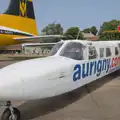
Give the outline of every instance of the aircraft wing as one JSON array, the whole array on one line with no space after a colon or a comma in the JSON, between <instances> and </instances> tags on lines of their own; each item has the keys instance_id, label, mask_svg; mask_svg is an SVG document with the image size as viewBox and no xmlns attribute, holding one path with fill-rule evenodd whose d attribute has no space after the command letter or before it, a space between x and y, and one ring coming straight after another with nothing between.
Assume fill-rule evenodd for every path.
<instances>
[{"instance_id":1,"label":"aircraft wing","mask_svg":"<svg viewBox=\"0 0 120 120\"><path fill-rule=\"evenodd\" d=\"M21 45L24 46L32 46L30 45L34 46L38 46L36 45L42 46L47 45L45 46L50 45L55 45L57 43L25 43Z\"/></svg>"},{"instance_id":2,"label":"aircraft wing","mask_svg":"<svg viewBox=\"0 0 120 120\"><path fill-rule=\"evenodd\" d=\"M64 36L58 35L45 35L41 36L36 36L28 37L14 38L16 40L20 41L31 42L35 41L36 42L40 42L44 40L50 40L58 38L62 38Z\"/></svg>"}]
</instances>

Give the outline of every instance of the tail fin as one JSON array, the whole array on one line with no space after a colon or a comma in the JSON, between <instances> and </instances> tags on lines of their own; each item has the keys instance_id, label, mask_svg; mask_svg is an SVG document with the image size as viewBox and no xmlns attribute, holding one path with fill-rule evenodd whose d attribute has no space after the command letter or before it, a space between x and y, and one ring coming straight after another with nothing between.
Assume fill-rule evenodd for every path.
<instances>
[{"instance_id":1,"label":"tail fin","mask_svg":"<svg viewBox=\"0 0 120 120\"><path fill-rule=\"evenodd\" d=\"M37 30L35 17L33 4L32 0L11 0L8 8L0 17L0 26L4 26L19 30L30 33L34 35L37 35Z\"/></svg>"}]
</instances>

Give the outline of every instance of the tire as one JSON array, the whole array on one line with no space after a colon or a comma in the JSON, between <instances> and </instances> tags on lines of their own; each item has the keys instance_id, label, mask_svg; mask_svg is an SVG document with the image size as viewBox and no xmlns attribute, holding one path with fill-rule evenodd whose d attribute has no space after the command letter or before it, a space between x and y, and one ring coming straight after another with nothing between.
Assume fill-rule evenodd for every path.
<instances>
[{"instance_id":1,"label":"tire","mask_svg":"<svg viewBox=\"0 0 120 120\"><path fill-rule=\"evenodd\" d=\"M12 120L10 118L11 114L10 110L8 109L10 108L6 108L1 117L1 120ZM18 118L15 120L20 120L20 112L17 108L13 108L14 110L14 115Z\"/></svg>"}]
</instances>

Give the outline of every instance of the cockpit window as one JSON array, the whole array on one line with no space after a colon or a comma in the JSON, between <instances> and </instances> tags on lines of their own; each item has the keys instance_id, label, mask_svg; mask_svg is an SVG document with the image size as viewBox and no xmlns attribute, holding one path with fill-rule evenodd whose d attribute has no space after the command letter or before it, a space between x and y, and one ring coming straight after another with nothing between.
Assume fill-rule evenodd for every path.
<instances>
[{"instance_id":1,"label":"cockpit window","mask_svg":"<svg viewBox=\"0 0 120 120\"><path fill-rule=\"evenodd\" d=\"M63 56L77 60L83 60L83 52L84 46L80 43L75 42L72 42L68 43L62 51L61 50L60 56Z\"/></svg>"},{"instance_id":2,"label":"cockpit window","mask_svg":"<svg viewBox=\"0 0 120 120\"><path fill-rule=\"evenodd\" d=\"M54 46L51 50L49 54L49 56L55 55L60 48L63 44L65 42L60 42L55 45Z\"/></svg>"}]
</instances>

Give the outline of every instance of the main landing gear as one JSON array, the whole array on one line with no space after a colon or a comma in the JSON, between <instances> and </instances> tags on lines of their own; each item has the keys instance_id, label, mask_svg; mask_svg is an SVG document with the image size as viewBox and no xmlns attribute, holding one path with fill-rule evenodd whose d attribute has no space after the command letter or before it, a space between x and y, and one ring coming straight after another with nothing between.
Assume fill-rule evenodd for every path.
<instances>
[{"instance_id":1,"label":"main landing gear","mask_svg":"<svg viewBox=\"0 0 120 120\"><path fill-rule=\"evenodd\" d=\"M9 101L7 101L5 106L7 106L7 107L3 113L1 117L1 120L20 120L20 115L21 117L20 112L17 108L12 107L11 102Z\"/></svg>"}]
</instances>

